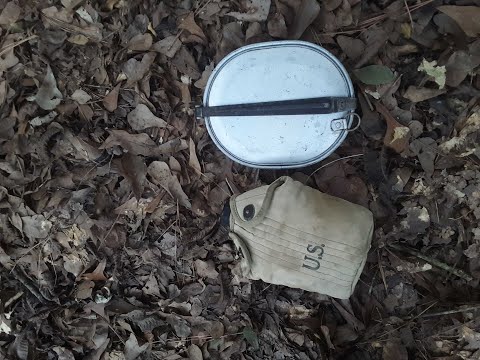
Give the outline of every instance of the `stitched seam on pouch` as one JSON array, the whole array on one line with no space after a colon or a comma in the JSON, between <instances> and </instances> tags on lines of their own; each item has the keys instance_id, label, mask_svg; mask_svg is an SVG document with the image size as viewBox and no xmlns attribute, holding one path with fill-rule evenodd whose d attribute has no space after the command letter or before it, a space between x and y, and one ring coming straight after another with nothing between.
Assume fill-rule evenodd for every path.
<instances>
[{"instance_id":1,"label":"stitched seam on pouch","mask_svg":"<svg viewBox=\"0 0 480 360\"><path fill-rule=\"evenodd\" d=\"M298 232L306 234L311 236L320 238L324 240L332 242L336 242L343 245L348 246L354 249L359 250L363 250L363 249L359 247L355 247L349 244L346 244L339 241L334 241L330 239L317 235L306 232L287 225L271 218L265 215L264 219L267 219L279 224L282 226L286 227ZM289 234L298 238L300 238L299 237L290 233ZM265 224L261 224L267 226L272 227L272 226Z\"/></svg>"},{"instance_id":2,"label":"stitched seam on pouch","mask_svg":"<svg viewBox=\"0 0 480 360\"><path fill-rule=\"evenodd\" d=\"M342 252L348 255L356 257L363 255L366 251L363 251L359 254L353 254L348 252L344 249L338 249L331 246L331 243L335 243L336 242L332 240L328 240L330 244L326 243L325 247L335 251ZM273 233L261 228L258 225L256 228L261 231L263 231L269 234L280 238L289 242L291 242L297 245L302 247L306 245L305 242L298 243L296 242L287 240L283 237L276 233ZM288 233L288 234L297 239L301 240L303 239L295 235ZM351 262L350 260L344 259L338 256L335 256L346 261ZM259 224L263 226L267 226L271 228L273 228L274 227L263 224ZM251 234L254 235L253 233L242 228L242 229ZM359 249L360 248L356 248L352 247L355 249ZM347 246L349 245L344 245Z\"/></svg>"}]
</instances>

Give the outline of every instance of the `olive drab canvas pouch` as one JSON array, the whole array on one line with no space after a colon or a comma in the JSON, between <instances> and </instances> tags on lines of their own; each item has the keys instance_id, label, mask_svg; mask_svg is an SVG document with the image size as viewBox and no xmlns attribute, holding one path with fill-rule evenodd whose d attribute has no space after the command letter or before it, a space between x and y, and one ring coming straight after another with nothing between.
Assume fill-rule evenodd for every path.
<instances>
[{"instance_id":1,"label":"olive drab canvas pouch","mask_svg":"<svg viewBox=\"0 0 480 360\"><path fill-rule=\"evenodd\" d=\"M260 187L234 197L230 201L231 214L230 219L230 236L242 253L241 270L245 277L255 280L261 279L266 282L316 292L343 299L350 297L363 269L370 246L373 229L373 217L371 212L366 208L326 194L287 177L281 177L270 185Z\"/></svg>"}]
</instances>

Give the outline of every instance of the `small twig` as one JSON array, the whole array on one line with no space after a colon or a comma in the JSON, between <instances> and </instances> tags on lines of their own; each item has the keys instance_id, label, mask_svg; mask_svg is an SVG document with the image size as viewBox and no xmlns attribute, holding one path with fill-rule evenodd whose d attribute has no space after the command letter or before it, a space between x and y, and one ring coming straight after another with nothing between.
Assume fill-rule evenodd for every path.
<instances>
[{"instance_id":1,"label":"small twig","mask_svg":"<svg viewBox=\"0 0 480 360\"><path fill-rule=\"evenodd\" d=\"M417 318L419 317L426 318L439 316L453 314L471 311L480 309L480 304L478 305L463 308L459 308L450 310L425 314L420 314L422 315L417 316Z\"/></svg>"},{"instance_id":2,"label":"small twig","mask_svg":"<svg viewBox=\"0 0 480 360\"><path fill-rule=\"evenodd\" d=\"M408 15L410 20L411 26L411 27L412 32L414 28L414 24L410 9L408 5L407 0L404 0L404 3L407 10Z\"/></svg>"},{"instance_id":3,"label":"small twig","mask_svg":"<svg viewBox=\"0 0 480 360\"><path fill-rule=\"evenodd\" d=\"M455 268L447 264L429 256L423 254L415 250L408 248L402 246L398 244L389 244L390 247L397 250L402 251L421 259L434 266L441 269L446 271L458 277L463 279L468 282L473 280L473 277L465 272L459 269L455 269Z\"/></svg>"},{"instance_id":4,"label":"small twig","mask_svg":"<svg viewBox=\"0 0 480 360\"><path fill-rule=\"evenodd\" d=\"M39 37L36 35L32 35L28 37L19 41L7 45L0 49L0 56L2 56L9 51L10 51L14 48L26 42L36 38Z\"/></svg>"},{"instance_id":5,"label":"small twig","mask_svg":"<svg viewBox=\"0 0 480 360\"><path fill-rule=\"evenodd\" d=\"M314 171L308 176L307 181L317 172L322 169L335 163L339 161L348 159L356 157L362 156L365 154L356 154L352 155L336 159L328 163L321 166Z\"/></svg>"}]
</instances>

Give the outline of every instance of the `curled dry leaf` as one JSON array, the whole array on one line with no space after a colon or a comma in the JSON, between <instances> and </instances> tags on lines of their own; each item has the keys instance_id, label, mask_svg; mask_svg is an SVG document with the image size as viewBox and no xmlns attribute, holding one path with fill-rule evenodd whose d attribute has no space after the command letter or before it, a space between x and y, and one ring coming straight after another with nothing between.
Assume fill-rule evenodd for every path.
<instances>
[{"instance_id":1,"label":"curled dry leaf","mask_svg":"<svg viewBox=\"0 0 480 360\"><path fill-rule=\"evenodd\" d=\"M398 153L401 153L407 149L409 143L410 135L410 129L402 125L393 117L385 106L378 102L375 103L377 111L382 114L387 124L387 128L384 139L384 144L392 149Z\"/></svg>"},{"instance_id":2,"label":"curled dry leaf","mask_svg":"<svg viewBox=\"0 0 480 360\"><path fill-rule=\"evenodd\" d=\"M56 80L52 71L48 64L46 74L40 87L36 95L26 98L30 101L35 101L42 109L47 110L53 110L58 105L59 105L63 97L57 86Z\"/></svg>"},{"instance_id":3,"label":"curled dry leaf","mask_svg":"<svg viewBox=\"0 0 480 360\"><path fill-rule=\"evenodd\" d=\"M146 105L142 104L138 104L137 107L128 114L127 119L132 128L137 131L142 130L153 127L160 127L162 128L167 126L166 121L154 115Z\"/></svg>"},{"instance_id":4,"label":"curled dry leaf","mask_svg":"<svg viewBox=\"0 0 480 360\"><path fill-rule=\"evenodd\" d=\"M201 175L202 173L201 168L195 149L195 144L191 138L189 140L189 166L194 170L197 175Z\"/></svg>"},{"instance_id":5,"label":"curled dry leaf","mask_svg":"<svg viewBox=\"0 0 480 360\"><path fill-rule=\"evenodd\" d=\"M480 34L480 6L465 6L445 5L443 6L439 6L437 9L446 14L455 20L465 33L469 36L474 37Z\"/></svg>"},{"instance_id":6,"label":"curled dry leaf","mask_svg":"<svg viewBox=\"0 0 480 360\"><path fill-rule=\"evenodd\" d=\"M271 0L246 0L245 4L246 4L244 12L231 12L226 14L242 21L254 22L259 21L265 21L267 18L270 10Z\"/></svg>"},{"instance_id":7,"label":"curled dry leaf","mask_svg":"<svg viewBox=\"0 0 480 360\"><path fill-rule=\"evenodd\" d=\"M183 190L176 176L172 174L168 166L165 162L159 161L154 161L148 166L147 172L152 178L154 182L158 185L162 187L170 193L174 199L178 200L179 204L187 208L191 209L191 204L187 196Z\"/></svg>"},{"instance_id":8,"label":"curled dry leaf","mask_svg":"<svg viewBox=\"0 0 480 360\"><path fill-rule=\"evenodd\" d=\"M122 155L121 163L123 169L123 173L130 183L131 183L134 195L139 200L142 196L144 187L144 183L146 178L146 167L145 162L143 157L129 153Z\"/></svg>"},{"instance_id":9,"label":"curled dry leaf","mask_svg":"<svg viewBox=\"0 0 480 360\"><path fill-rule=\"evenodd\" d=\"M104 97L103 102L102 102L106 110L110 112L112 112L116 110L118 105L118 99L121 83L120 83L115 86L115 88L111 91Z\"/></svg>"}]
</instances>

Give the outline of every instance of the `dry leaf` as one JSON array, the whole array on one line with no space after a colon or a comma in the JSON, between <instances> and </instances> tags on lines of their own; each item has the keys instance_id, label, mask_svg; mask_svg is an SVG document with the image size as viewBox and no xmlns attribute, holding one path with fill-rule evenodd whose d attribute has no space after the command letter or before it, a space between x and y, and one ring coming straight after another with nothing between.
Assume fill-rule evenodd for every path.
<instances>
[{"instance_id":1,"label":"dry leaf","mask_svg":"<svg viewBox=\"0 0 480 360\"><path fill-rule=\"evenodd\" d=\"M289 30L289 37L296 40L300 38L307 28L315 19L318 15L320 11L320 6L317 0L302 0L301 4L298 9L295 15L294 21Z\"/></svg>"},{"instance_id":2,"label":"dry leaf","mask_svg":"<svg viewBox=\"0 0 480 360\"><path fill-rule=\"evenodd\" d=\"M76 255L72 253L64 255L63 254L64 266L65 270L72 274L76 277L81 273L84 267L84 265L81 259Z\"/></svg>"},{"instance_id":3,"label":"dry leaf","mask_svg":"<svg viewBox=\"0 0 480 360\"><path fill-rule=\"evenodd\" d=\"M381 104L377 102L375 104L377 111L382 114L387 124L387 128L384 139L384 144L394 150L398 153L404 152L408 147L410 136L410 129L404 126L399 123L395 119L386 108L386 107Z\"/></svg>"},{"instance_id":4,"label":"dry leaf","mask_svg":"<svg viewBox=\"0 0 480 360\"><path fill-rule=\"evenodd\" d=\"M190 34L194 35L199 38L201 43L206 43L207 40L205 35L203 31L197 24L195 21L193 12L190 12L187 17L181 20L180 24L178 26L179 29L183 29L188 31Z\"/></svg>"},{"instance_id":5,"label":"dry leaf","mask_svg":"<svg viewBox=\"0 0 480 360\"><path fill-rule=\"evenodd\" d=\"M110 148L117 145L122 147L126 150L135 155L139 155L150 156L154 153L157 146L153 140L146 134L130 134L124 130L110 130L110 135L105 141L98 149L105 149Z\"/></svg>"},{"instance_id":6,"label":"dry leaf","mask_svg":"<svg viewBox=\"0 0 480 360\"><path fill-rule=\"evenodd\" d=\"M203 355L201 350L197 345L193 344L191 344L187 350L188 358L191 360L203 360Z\"/></svg>"},{"instance_id":7,"label":"dry leaf","mask_svg":"<svg viewBox=\"0 0 480 360\"><path fill-rule=\"evenodd\" d=\"M462 29L468 36L475 37L480 33L480 6L465 6L445 5L437 7L437 9L446 14L455 20Z\"/></svg>"},{"instance_id":8,"label":"dry leaf","mask_svg":"<svg viewBox=\"0 0 480 360\"><path fill-rule=\"evenodd\" d=\"M365 45L362 40L349 37L344 35L340 35L335 39L342 50L350 59L354 60L360 57L364 51Z\"/></svg>"},{"instance_id":9,"label":"dry leaf","mask_svg":"<svg viewBox=\"0 0 480 360\"><path fill-rule=\"evenodd\" d=\"M7 25L8 27L12 25L17 21L20 16L22 8L14 1L9 1L3 9L0 15L0 25Z\"/></svg>"},{"instance_id":10,"label":"dry leaf","mask_svg":"<svg viewBox=\"0 0 480 360\"><path fill-rule=\"evenodd\" d=\"M200 164L196 154L195 148L195 144L191 138L189 140L189 154L190 152L189 159L189 166L194 169L194 170L197 175L201 175L202 173Z\"/></svg>"},{"instance_id":11,"label":"dry leaf","mask_svg":"<svg viewBox=\"0 0 480 360\"><path fill-rule=\"evenodd\" d=\"M42 215L34 215L32 216L28 216L22 217L22 229L24 234L31 239L42 239L47 237L49 233L52 226L52 223L48 220Z\"/></svg>"},{"instance_id":12,"label":"dry leaf","mask_svg":"<svg viewBox=\"0 0 480 360\"><path fill-rule=\"evenodd\" d=\"M288 32L285 20L282 14L278 13L277 13L268 21L267 26L269 34L273 37L280 38L285 38L288 36Z\"/></svg>"},{"instance_id":13,"label":"dry leaf","mask_svg":"<svg viewBox=\"0 0 480 360\"><path fill-rule=\"evenodd\" d=\"M57 86L56 80L52 71L48 64L46 74L40 87L36 95L27 98L28 101L35 101L42 109L47 110L53 110L58 105L59 105L63 97Z\"/></svg>"},{"instance_id":14,"label":"dry leaf","mask_svg":"<svg viewBox=\"0 0 480 360\"><path fill-rule=\"evenodd\" d=\"M71 36L66 40L69 41L71 43L82 46L87 44L89 41L89 39L85 36L81 34L76 34Z\"/></svg>"},{"instance_id":15,"label":"dry leaf","mask_svg":"<svg viewBox=\"0 0 480 360\"><path fill-rule=\"evenodd\" d=\"M172 195L174 199L178 200L179 204L189 209L192 207L187 195L184 192L176 176L172 174L168 166L165 162L157 161L153 161L149 166L147 172L153 178L154 183L162 187L166 190Z\"/></svg>"},{"instance_id":16,"label":"dry leaf","mask_svg":"<svg viewBox=\"0 0 480 360\"><path fill-rule=\"evenodd\" d=\"M104 274L105 269L106 265L106 259L102 259L99 263L95 269L92 273L84 273L82 277L84 279L94 281L105 281L108 279L107 278Z\"/></svg>"},{"instance_id":17,"label":"dry leaf","mask_svg":"<svg viewBox=\"0 0 480 360\"><path fill-rule=\"evenodd\" d=\"M434 98L443 94L447 91L443 89L441 89L419 88L414 86L409 86L409 87L403 96L413 102L419 102Z\"/></svg>"},{"instance_id":18,"label":"dry leaf","mask_svg":"<svg viewBox=\"0 0 480 360\"><path fill-rule=\"evenodd\" d=\"M106 110L110 112L112 112L116 110L118 105L118 97L121 84L122 83L120 83L115 86L115 88L111 91L104 97L103 102L102 102Z\"/></svg>"},{"instance_id":19,"label":"dry leaf","mask_svg":"<svg viewBox=\"0 0 480 360\"><path fill-rule=\"evenodd\" d=\"M475 68L477 68L480 64L480 52L475 53L474 49L471 49L470 52L462 51L457 51L452 54L445 65L446 71L446 84L453 87L458 87L467 76L469 74L473 73Z\"/></svg>"},{"instance_id":20,"label":"dry leaf","mask_svg":"<svg viewBox=\"0 0 480 360\"><path fill-rule=\"evenodd\" d=\"M132 128L137 131L142 130L153 127L158 127L162 128L167 126L166 121L154 115L146 105L142 104L138 104L137 107L128 114L127 119Z\"/></svg>"},{"instance_id":21,"label":"dry leaf","mask_svg":"<svg viewBox=\"0 0 480 360\"><path fill-rule=\"evenodd\" d=\"M165 38L158 42L153 45L152 50L156 51L170 58L174 57L175 55L182 46L182 42L179 40L177 36L172 35Z\"/></svg>"},{"instance_id":22,"label":"dry leaf","mask_svg":"<svg viewBox=\"0 0 480 360\"><path fill-rule=\"evenodd\" d=\"M392 339L388 341L387 341L385 345L383 347L383 359L386 360L408 360L408 354L407 350L403 344L402 344L400 339Z\"/></svg>"},{"instance_id":23,"label":"dry leaf","mask_svg":"<svg viewBox=\"0 0 480 360\"><path fill-rule=\"evenodd\" d=\"M94 286L95 288L95 283L92 281L82 281L78 286L75 293L75 297L79 300L84 300L90 298L91 298L92 293Z\"/></svg>"},{"instance_id":24,"label":"dry leaf","mask_svg":"<svg viewBox=\"0 0 480 360\"><path fill-rule=\"evenodd\" d=\"M132 333L130 333L130 338L126 341L125 346L125 360L132 360L136 359L148 348L149 344L147 343L146 343L141 346L139 346L136 336Z\"/></svg>"},{"instance_id":25,"label":"dry leaf","mask_svg":"<svg viewBox=\"0 0 480 360\"><path fill-rule=\"evenodd\" d=\"M88 93L81 89L77 89L71 96L71 99L75 101L79 104L85 104L91 100L91 96Z\"/></svg>"},{"instance_id":26,"label":"dry leaf","mask_svg":"<svg viewBox=\"0 0 480 360\"><path fill-rule=\"evenodd\" d=\"M209 261L208 262L198 259L196 260L195 261L195 268L197 273L200 277L204 277L212 279L216 279L218 277L219 273L215 270L215 266L213 262Z\"/></svg>"},{"instance_id":27,"label":"dry leaf","mask_svg":"<svg viewBox=\"0 0 480 360\"><path fill-rule=\"evenodd\" d=\"M154 61L156 56L156 54L152 52L145 54L140 62L133 58L129 59L123 66L122 69L128 80L125 86L127 87L131 86L138 81L139 81L146 75Z\"/></svg>"},{"instance_id":28,"label":"dry leaf","mask_svg":"<svg viewBox=\"0 0 480 360\"><path fill-rule=\"evenodd\" d=\"M153 43L153 38L151 34L146 33L144 34L139 34L135 36L131 39L130 40L127 45L127 48L132 51L148 51L151 47Z\"/></svg>"},{"instance_id":29,"label":"dry leaf","mask_svg":"<svg viewBox=\"0 0 480 360\"><path fill-rule=\"evenodd\" d=\"M146 167L145 162L143 157L127 153L122 156L121 162L123 170L123 173L132 185L133 192L136 198L141 199L144 187L144 183L146 178Z\"/></svg>"},{"instance_id":30,"label":"dry leaf","mask_svg":"<svg viewBox=\"0 0 480 360\"><path fill-rule=\"evenodd\" d=\"M146 295L151 295L159 297L161 297L158 281L152 271L145 285L142 290Z\"/></svg>"},{"instance_id":31,"label":"dry leaf","mask_svg":"<svg viewBox=\"0 0 480 360\"><path fill-rule=\"evenodd\" d=\"M233 17L234 17L238 20L243 21L253 22L260 21L265 21L267 18L270 10L271 0L246 0L244 12L231 12L226 14Z\"/></svg>"}]
</instances>

